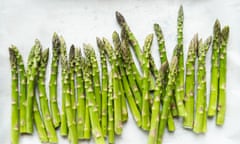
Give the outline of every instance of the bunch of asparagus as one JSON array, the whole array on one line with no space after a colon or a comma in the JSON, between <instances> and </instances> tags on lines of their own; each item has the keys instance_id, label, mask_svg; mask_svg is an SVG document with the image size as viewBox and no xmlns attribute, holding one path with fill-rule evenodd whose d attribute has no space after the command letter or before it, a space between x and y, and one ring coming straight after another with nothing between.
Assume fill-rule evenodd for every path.
<instances>
[{"instance_id":1,"label":"bunch of asparagus","mask_svg":"<svg viewBox=\"0 0 240 144\"><path fill-rule=\"evenodd\" d=\"M226 106L226 64L227 57L226 53L230 27L226 26L221 30L220 23L217 19L214 26L213 39L210 35L204 42L196 33L189 45L185 70L184 65L183 24L184 18L182 5L178 11L177 27L177 43L170 62L167 57L164 37L161 28L158 24L154 24L154 30L157 38L161 65L159 71L151 55L151 50L154 34L149 34L146 38L142 49L122 14L116 11L116 18L121 28L121 33L114 31L112 35L113 46L108 39L96 37L96 41L100 55L100 65L98 64L96 54L93 47L89 44L83 44L83 51L79 48L72 45L70 48L69 55L67 55L67 47L63 37L54 33L52 40L52 47L51 72L49 84L49 96L47 96L46 87L46 69L49 59L49 49L43 50L39 40L36 40L29 55L27 63L27 70L25 68L22 56L16 46L12 45L9 49L12 79L12 119L11 140L12 144L19 144L19 134L33 134L33 125L35 125L41 142L58 143L56 129L60 127L60 135L67 137L72 144L77 144L79 140L89 140L92 136L97 144L104 144L107 137L108 143L115 143L115 135L121 135L123 128L123 124L127 121L129 116L127 103L137 126L145 131L149 132L148 144L161 144L164 132L166 126L171 133L175 130L174 117L183 117L183 128L191 129L196 133L205 133L207 130L207 116L211 117L216 115L216 125L223 125L225 116ZM210 98L210 102L207 106L206 85L206 70L205 61L208 50L212 45L212 58ZM61 82L62 94L58 93L58 77L59 65L61 68ZM58 96L61 95L61 108L59 107ZM137 62L132 59L136 54Z\"/></svg>"}]
</instances>

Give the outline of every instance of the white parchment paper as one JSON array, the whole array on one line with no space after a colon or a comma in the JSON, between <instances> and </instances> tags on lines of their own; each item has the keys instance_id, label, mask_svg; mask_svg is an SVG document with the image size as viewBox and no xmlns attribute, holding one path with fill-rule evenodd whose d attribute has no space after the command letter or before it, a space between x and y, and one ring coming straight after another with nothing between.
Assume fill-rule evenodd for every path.
<instances>
[{"instance_id":1,"label":"white parchment paper","mask_svg":"<svg viewBox=\"0 0 240 144\"><path fill-rule=\"evenodd\" d=\"M192 132L182 128L182 119L175 120L176 130L174 133L165 132L163 144L211 144L215 143L220 144L240 144L240 84L240 22L240 1L236 0L168 0L165 1L161 0L89 0L43 0L39 1L35 0L23 0L19 1L13 0L0 0L0 143L6 144L10 144L11 110L11 79L9 61L8 48L12 43L17 46L24 57L25 63L29 52L36 38L40 40L44 48L51 47L51 38L54 31L63 35L67 43L68 47L72 44L82 47L82 43L90 43L96 48L95 36L111 39L111 35L114 30L121 31L117 23L114 15L116 10L120 11L125 17L132 30L142 46L146 35L153 32L153 24L158 22L161 26L165 37L168 56L170 58L173 49L176 43L176 32L177 12L180 4L183 4L185 16L184 27L184 41L185 59L187 52L188 44L195 33L198 32L203 39L212 34L213 25L216 18L220 19L221 25L230 25L230 36L228 50L227 99L227 109L225 125L222 127L215 126L215 119L208 119L208 132L203 135L197 135ZM131 114L129 114L129 120L124 126L122 136L116 137L116 144L147 144L148 134L138 128L132 118ZM40 142L35 130L34 136L21 136L20 141L21 144L36 144ZM152 53L158 68L160 66L156 40L155 37L152 49ZM210 66L210 59L211 51L208 52L207 59L207 70L208 88L209 90ZM67 139L59 136L59 144L65 144L69 143ZM82 142L85 143L94 143L92 139L90 142Z\"/></svg>"}]
</instances>

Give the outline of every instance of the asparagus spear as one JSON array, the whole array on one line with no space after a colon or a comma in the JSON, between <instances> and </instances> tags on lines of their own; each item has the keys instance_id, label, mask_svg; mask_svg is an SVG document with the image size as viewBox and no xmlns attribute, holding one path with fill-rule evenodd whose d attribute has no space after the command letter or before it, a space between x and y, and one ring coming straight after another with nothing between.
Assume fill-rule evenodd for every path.
<instances>
[{"instance_id":1,"label":"asparagus spear","mask_svg":"<svg viewBox=\"0 0 240 144\"><path fill-rule=\"evenodd\" d=\"M194 112L194 101L195 83L195 64L198 47L198 36L197 33L191 41L189 46L187 59L186 64L186 74L185 91L185 103L186 117L184 117L183 126L186 128L192 129L193 128Z\"/></svg>"},{"instance_id":2,"label":"asparagus spear","mask_svg":"<svg viewBox=\"0 0 240 144\"><path fill-rule=\"evenodd\" d=\"M119 35L115 30L112 35L113 42L115 49L112 53L116 52L115 53L117 60L116 58L116 62L117 68L119 72L118 80L120 92L119 94L121 97L121 101L122 107L121 105L122 111L122 121L125 122L128 120L128 115L126 102L125 97L128 93L125 93L125 88L124 84L123 77L126 77L126 75L124 71L124 69L122 73L121 70L123 65L122 58L120 51L121 47L121 42L119 36Z\"/></svg>"},{"instance_id":3,"label":"asparagus spear","mask_svg":"<svg viewBox=\"0 0 240 144\"><path fill-rule=\"evenodd\" d=\"M112 90L113 92L112 78L112 74L113 74L111 71L109 76L108 83L109 81L108 86L108 94L107 92L108 96L108 109L107 107L108 113L108 142L110 143L114 143L115 139L114 126L114 118L113 103L113 95Z\"/></svg>"},{"instance_id":4,"label":"asparagus spear","mask_svg":"<svg viewBox=\"0 0 240 144\"><path fill-rule=\"evenodd\" d=\"M216 20L214 25L213 38L212 51L211 64L212 62L211 71L211 80L210 93L210 97L208 111L208 116L211 117L215 116L216 112L217 104L218 95L218 91L219 69L219 56L220 38L221 28L219 20Z\"/></svg>"},{"instance_id":5,"label":"asparagus spear","mask_svg":"<svg viewBox=\"0 0 240 144\"><path fill-rule=\"evenodd\" d=\"M142 128L145 130L149 130L150 126L150 108L149 101L150 103L149 88L149 62L150 52L150 48L152 44L153 36L153 34L151 34L147 36L145 40L144 48L143 65L143 80L142 87L143 91L142 102Z\"/></svg>"},{"instance_id":6,"label":"asparagus spear","mask_svg":"<svg viewBox=\"0 0 240 144\"><path fill-rule=\"evenodd\" d=\"M49 142L53 143L57 143L58 141L56 133L54 126L52 122L52 118L51 118L48 106L48 101L46 93L45 83L45 79L46 69L48 62L49 49L47 49L43 51L41 55L41 59L39 67L38 80L38 90L39 94L40 106L42 112L43 122L46 128L46 129L48 136Z\"/></svg>"},{"instance_id":7,"label":"asparagus spear","mask_svg":"<svg viewBox=\"0 0 240 144\"><path fill-rule=\"evenodd\" d=\"M125 93L126 96L130 107L130 109L133 114L133 116L136 122L139 127L141 126L141 116L140 111L139 111L135 102L134 99L131 89L128 82L127 76L124 69L123 68L123 64L122 64L118 66L120 67L119 68L122 79L124 89ZM116 55L120 55L121 51L120 53L121 47L124 47L123 43L119 44L120 42L119 36L115 31L113 34L114 43L115 47L117 47L117 49L115 49L115 51ZM117 60L121 62L119 63L122 63L122 57L121 57ZM110 52L108 53L112 53L114 52ZM116 46L120 45L119 47Z\"/></svg>"},{"instance_id":8,"label":"asparagus spear","mask_svg":"<svg viewBox=\"0 0 240 144\"><path fill-rule=\"evenodd\" d=\"M84 67L84 80L86 88L86 94L88 109L89 107L90 118L92 129L92 133L94 137L95 141L96 144L105 144L104 138L102 134L100 123L100 119L97 107L95 98L94 97L94 91L92 86L92 82L93 72L90 61L89 62L87 58L86 64L85 62ZM88 51L90 51L90 49L91 47L84 45L84 49ZM87 52L86 52L86 54L91 54ZM89 57L88 55L87 57Z\"/></svg>"},{"instance_id":9,"label":"asparagus spear","mask_svg":"<svg viewBox=\"0 0 240 144\"><path fill-rule=\"evenodd\" d=\"M68 132L67 123L66 115L66 111L65 102L68 89L67 88L69 83L67 82L69 81L65 81L65 77L67 77L67 70L68 70L66 65L65 64L66 59L67 61L66 45L64 40L63 37L60 37L60 53L61 69L61 74L62 90L62 103L61 110L62 108L61 118L60 135L65 136L67 136Z\"/></svg>"},{"instance_id":10,"label":"asparagus spear","mask_svg":"<svg viewBox=\"0 0 240 144\"><path fill-rule=\"evenodd\" d=\"M198 55L199 55L198 60L198 66L197 85L197 91L196 110L196 115L195 115L193 131L196 133L204 133L206 130L206 122L207 118L206 109L206 73L205 60L206 54L208 50L211 43L211 37L209 37L203 44L200 40L199 44L199 48Z\"/></svg>"},{"instance_id":11,"label":"asparagus spear","mask_svg":"<svg viewBox=\"0 0 240 144\"><path fill-rule=\"evenodd\" d=\"M73 112L73 116L75 120L76 116L76 105L75 90L75 48L73 44L70 48L69 57L69 68L70 76L69 74L70 78L70 91L71 101L71 105Z\"/></svg>"},{"instance_id":12,"label":"asparagus spear","mask_svg":"<svg viewBox=\"0 0 240 144\"><path fill-rule=\"evenodd\" d=\"M53 35L52 42L52 57L51 68L51 72L49 84L50 103L50 107L53 119L53 122L55 127L59 127L61 121L60 116L59 110L57 102L57 86L58 68L59 57L60 49L60 41L58 36L55 32Z\"/></svg>"},{"instance_id":13,"label":"asparagus spear","mask_svg":"<svg viewBox=\"0 0 240 144\"><path fill-rule=\"evenodd\" d=\"M162 139L164 132L164 131L168 117L168 112L169 114L171 100L173 99L173 91L172 86L173 88L176 79L177 69L177 67L178 61L176 56L173 56L170 66L168 77L168 83L166 89L166 96L164 97L164 101L161 115L159 128L158 135L158 143L160 144L162 143Z\"/></svg>"},{"instance_id":14,"label":"asparagus spear","mask_svg":"<svg viewBox=\"0 0 240 144\"><path fill-rule=\"evenodd\" d=\"M17 48L17 47L12 45L11 48L11 50L13 50L16 56L16 58L18 65L17 69L19 80L19 82L18 80L20 87L19 85L19 90L20 106L19 110L20 112L20 117L19 115L20 121L20 129L20 133L25 133L26 131L26 73L22 56Z\"/></svg>"},{"instance_id":15,"label":"asparagus spear","mask_svg":"<svg viewBox=\"0 0 240 144\"><path fill-rule=\"evenodd\" d=\"M100 38L96 38L97 44L99 49L101 61L101 65L102 77L101 75L102 81L102 106L101 110L103 111L101 113L102 117L101 122L102 132L104 136L107 136L107 131L108 119L107 118L108 109L107 111L108 106L107 108L108 98L108 75L107 62L104 51L104 46L103 42Z\"/></svg>"},{"instance_id":16,"label":"asparagus spear","mask_svg":"<svg viewBox=\"0 0 240 144\"><path fill-rule=\"evenodd\" d=\"M129 83L130 88L133 93L135 100L139 110L143 109L142 108L142 91L140 87L142 85L138 85L137 81L137 77L135 73L137 72L138 74L138 71L135 71L133 67L137 68L133 61L129 48L128 41L127 43L127 38L124 30L122 28L121 34L122 40L121 53L123 62L123 66L125 70Z\"/></svg>"},{"instance_id":17,"label":"asparagus spear","mask_svg":"<svg viewBox=\"0 0 240 144\"><path fill-rule=\"evenodd\" d=\"M13 49L15 48L11 47L9 49L10 60L11 72L12 82L11 86L12 92L11 97L12 101L11 112L11 143L14 144L18 144L19 142L19 116L18 105L19 101L18 94L18 78L17 65L17 61L16 54Z\"/></svg>"},{"instance_id":18,"label":"asparagus spear","mask_svg":"<svg viewBox=\"0 0 240 144\"><path fill-rule=\"evenodd\" d=\"M95 53L91 45L88 44L87 46L85 43L84 48L85 55L86 55L88 60L91 64L92 69L93 73L92 72L93 78L94 84L93 82L94 88L93 86L94 90L95 96L97 106L98 114L101 121L101 96L100 81L100 77L99 73L98 64L97 62Z\"/></svg>"},{"instance_id":19,"label":"asparagus spear","mask_svg":"<svg viewBox=\"0 0 240 144\"><path fill-rule=\"evenodd\" d=\"M119 95L119 82L118 84L119 77L118 79L119 73L116 63L117 58L115 54L114 53L110 53L110 50L112 50L112 47L109 41L105 38L103 38L104 46L110 62L112 67L112 73L113 91L113 99L114 109L113 107L114 115L114 130L116 134L120 135L122 132L122 120L121 97Z\"/></svg>"},{"instance_id":20,"label":"asparagus spear","mask_svg":"<svg viewBox=\"0 0 240 144\"><path fill-rule=\"evenodd\" d=\"M86 108L85 101L84 83L83 81L83 71L82 69L83 59L81 55L80 49L79 48L75 48L75 65L76 79L77 97L77 125L78 137L79 139L83 139L84 137L84 133L85 115L85 106Z\"/></svg>"},{"instance_id":21,"label":"asparagus spear","mask_svg":"<svg viewBox=\"0 0 240 144\"><path fill-rule=\"evenodd\" d=\"M184 17L183 12L183 8L184 7L180 6L178 14L178 29L177 27L178 35L178 46L179 50L178 65L179 69L178 70L178 75L176 81L176 87L175 96L177 107L179 114L179 116L181 116L185 117L186 114L183 103L184 95L184 66L183 43L183 21Z\"/></svg>"},{"instance_id":22,"label":"asparagus spear","mask_svg":"<svg viewBox=\"0 0 240 144\"><path fill-rule=\"evenodd\" d=\"M158 130L159 126L160 110L160 99L162 98L163 86L164 86L163 83L167 69L168 69L168 65L165 61L165 63L163 63L160 69L159 74L156 80L156 84L154 92L154 100L152 108L151 123L149 135L148 140L148 144L155 144L157 142Z\"/></svg>"},{"instance_id":23,"label":"asparagus spear","mask_svg":"<svg viewBox=\"0 0 240 144\"><path fill-rule=\"evenodd\" d=\"M35 101L34 95L35 81L38 70L38 66L40 58L41 50L41 46L39 41L37 40L35 40L35 44L32 49L28 59L27 79L27 98L26 115L26 132L31 134L33 131L33 101Z\"/></svg>"},{"instance_id":24,"label":"asparagus spear","mask_svg":"<svg viewBox=\"0 0 240 144\"><path fill-rule=\"evenodd\" d=\"M224 123L226 107L226 81L227 63L227 46L229 34L229 26L225 26L222 30L221 35L221 44L219 58L220 56L219 77L219 94L217 110L216 124L219 125L223 125Z\"/></svg>"}]
</instances>

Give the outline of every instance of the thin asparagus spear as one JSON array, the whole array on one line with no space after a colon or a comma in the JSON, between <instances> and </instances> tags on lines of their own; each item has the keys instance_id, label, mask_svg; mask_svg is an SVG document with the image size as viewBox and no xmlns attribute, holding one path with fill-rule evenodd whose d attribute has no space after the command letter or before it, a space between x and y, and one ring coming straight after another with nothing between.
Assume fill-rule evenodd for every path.
<instances>
[{"instance_id":1,"label":"thin asparagus spear","mask_svg":"<svg viewBox=\"0 0 240 144\"><path fill-rule=\"evenodd\" d=\"M217 110L216 124L219 125L223 125L224 123L226 107L226 81L227 63L227 48L229 33L229 26L225 26L222 30L221 35L221 44L219 57L220 57L219 76L219 94Z\"/></svg>"},{"instance_id":2,"label":"thin asparagus spear","mask_svg":"<svg viewBox=\"0 0 240 144\"><path fill-rule=\"evenodd\" d=\"M114 113L114 130L116 134L120 135L122 132L122 120L121 97L119 95L119 87L118 80L119 72L116 63L117 58L115 54L111 53L108 53L111 49L112 51L112 47L109 41L105 38L103 38L104 46L106 50L108 56L112 67L112 73L113 91L113 95Z\"/></svg>"},{"instance_id":3,"label":"thin asparagus spear","mask_svg":"<svg viewBox=\"0 0 240 144\"><path fill-rule=\"evenodd\" d=\"M70 76L69 74L70 78L70 91L71 101L71 105L73 112L73 116L75 120L76 116L76 105L75 90L75 48L73 44L70 48L69 55L69 68Z\"/></svg>"},{"instance_id":4,"label":"thin asparagus spear","mask_svg":"<svg viewBox=\"0 0 240 144\"><path fill-rule=\"evenodd\" d=\"M101 65L102 77L101 75L102 81L102 106L101 111L102 109L101 116L102 114L101 124L103 136L107 136L107 131L108 119L107 115L108 111L107 107L108 99L108 75L107 62L104 51L104 46L103 42L100 38L96 38L97 44L99 49L101 61Z\"/></svg>"},{"instance_id":5,"label":"thin asparagus spear","mask_svg":"<svg viewBox=\"0 0 240 144\"><path fill-rule=\"evenodd\" d=\"M100 80L100 76L99 72L98 65L96 58L95 51L94 51L92 46L88 44L89 45L84 45L84 49L85 55L86 55L88 60L91 64L92 69L93 71L92 76L93 74L93 78L94 84L93 82L94 88L93 86L94 90L95 96L97 106L98 114L101 121L101 95Z\"/></svg>"},{"instance_id":6,"label":"thin asparagus spear","mask_svg":"<svg viewBox=\"0 0 240 144\"><path fill-rule=\"evenodd\" d=\"M123 80L123 77L126 77L126 75L124 71L122 73L121 70L123 65L122 58L120 51L121 47L121 42L119 36L119 35L115 30L112 35L113 42L115 49L112 53L115 52L116 58L117 58L116 63L119 73L118 80L119 78L118 83L120 91L119 95L121 96L121 101L122 107L121 105L122 111L122 121L125 122L128 120L128 114L126 102L125 97L128 93L125 93L125 88Z\"/></svg>"},{"instance_id":7,"label":"thin asparagus spear","mask_svg":"<svg viewBox=\"0 0 240 144\"><path fill-rule=\"evenodd\" d=\"M123 66L125 70L129 83L129 85L132 91L137 105L139 110L143 109L142 108L142 91L140 87L142 85L138 85L137 80L137 78L135 74L134 75L134 69L132 68L136 66L135 65L132 58L131 59L131 55L129 47L127 40L127 38L124 30L122 28L121 34L122 40L121 53L123 61ZM139 72L137 71L135 71L135 72Z\"/></svg>"},{"instance_id":8,"label":"thin asparagus spear","mask_svg":"<svg viewBox=\"0 0 240 144\"><path fill-rule=\"evenodd\" d=\"M71 98L70 85L69 80L70 82L70 72L67 60L64 57L61 59L62 63L62 68L66 73L65 77L64 78L64 87L65 95L65 99L63 104L65 105L65 109L67 124L69 131L69 138L72 144L77 144L78 142L77 132L75 120L75 117L73 117L73 113L71 101L72 100Z\"/></svg>"},{"instance_id":9,"label":"thin asparagus spear","mask_svg":"<svg viewBox=\"0 0 240 144\"><path fill-rule=\"evenodd\" d=\"M96 144L105 144L104 138L102 134L100 123L100 119L99 114L97 108L96 101L94 97L94 91L92 85L92 79L93 75L92 72L93 72L90 61L89 62L87 58L86 64L85 62L84 67L84 75L85 85L87 89L86 88L86 93L87 103L89 108L90 118L92 129L92 133L94 137L95 141ZM90 49L91 47L84 45L84 50L90 51ZM86 54L91 54L87 52L86 52ZM88 55L87 57L89 57Z\"/></svg>"},{"instance_id":10,"label":"thin asparagus spear","mask_svg":"<svg viewBox=\"0 0 240 144\"><path fill-rule=\"evenodd\" d=\"M219 54L220 42L220 38L221 28L219 20L216 20L214 26L213 36L212 53L211 62L212 66L211 67L211 80L210 93L210 97L208 111L208 116L211 117L215 116L216 112L217 105L218 93L218 89L219 71Z\"/></svg>"},{"instance_id":11,"label":"thin asparagus spear","mask_svg":"<svg viewBox=\"0 0 240 144\"><path fill-rule=\"evenodd\" d=\"M133 114L133 116L136 122L139 127L141 126L141 116L140 111L139 111L135 102L134 99L132 92L127 79L127 76L124 69L123 68L123 64L122 64L118 66L120 67L119 68L122 79L124 89L125 93L126 96L129 103L130 109ZM120 40L118 35L115 31L113 34L114 44L117 49L115 49L115 51L116 55L120 55L121 51L120 53L121 47L122 47L125 45L121 44L123 43L119 44L121 46L119 47L116 46L118 45L118 44L115 43L119 43L120 43ZM117 60L121 62L119 63L123 63L122 61L122 57L121 57Z\"/></svg>"},{"instance_id":12,"label":"thin asparagus spear","mask_svg":"<svg viewBox=\"0 0 240 144\"><path fill-rule=\"evenodd\" d=\"M183 50L184 52L183 43L183 23L184 17L183 12L183 8L184 7L180 6L178 14L178 25L177 29L178 33L178 46L179 50L178 65L178 75L176 81L176 87L175 96L177 107L179 114L179 116L185 117L186 114L183 103L184 95L184 59Z\"/></svg>"},{"instance_id":13,"label":"thin asparagus spear","mask_svg":"<svg viewBox=\"0 0 240 144\"><path fill-rule=\"evenodd\" d=\"M49 142L53 143L57 143L58 141L56 133L49 110L48 105L48 101L46 93L45 80L46 69L48 62L49 49L47 49L43 51L41 55L41 59L39 67L38 79L37 84L38 82L38 89L39 95L40 107L42 112L43 122L46 128L46 129L48 136Z\"/></svg>"},{"instance_id":14,"label":"thin asparagus spear","mask_svg":"<svg viewBox=\"0 0 240 144\"><path fill-rule=\"evenodd\" d=\"M145 40L144 48L143 65L143 80L142 87L143 91L142 102L142 128L145 130L149 130L150 126L150 103L149 86L149 62L150 52L150 48L152 44L153 36L153 34L151 34L147 36Z\"/></svg>"},{"instance_id":15,"label":"thin asparagus spear","mask_svg":"<svg viewBox=\"0 0 240 144\"><path fill-rule=\"evenodd\" d=\"M160 59L161 64L167 63L165 64L169 65L168 62L168 61L165 45L164 36L163 38L163 33L159 24L154 24L154 30L157 37L158 45L159 49ZM168 120L168 130L171 132L175 130L175 126L173 118L172 113L169 113ZM168 74L164 74L165 76L163 83L163 90L162 95L165 96L166 90L166 88L165 90L168 80ZM167 71L166 69L165 73L168 73L169 69L169 66L167 66Z\"/></svg>"},{"instance_id":16,"label":"thin asparagus spear","mask_svg":"<svg viewBox=\"0 0 240 144\"><path fill-rule=\"evenodd\" d=\"M60 116L59 110L57 102L57 85L58 69L58 65L60 49L60 41L58 36L55 32L53 35L52 42L52 57L51 68L51 72L49 84L50 103L50 107L52 115L53 121L55 128L58 127L59 127L61 121Z\"/></svg>"},{"instance_id":17,"label":"thin asparagus spear","mask_svg":"<svg viewBox=\"0 0 240 144\"><path fill-rule=\"evenodd\" d=\"M185 89L185 103L186 117L184 117L183 126L186 128L192 129L193 128L194 114L194 101L195 83L195 65L197 53L198 47L198 35L196 34L190 43L188 51L188 54L186 64L186 72Z\"/></svg>"},{"instance_id":18,"label":"thin asparagus spear","mask_svg":"<svg viewBox=\"0 0 240 144\"><path fill-rule=\"evenodd\" d=\"M164 132L168 117L168 112L169 114L171 100L173 99L173 91L172 86L173 88L176 79L177 69L178 60L176 56L173 56L170 66L168 77L168 83L166 89L166 96L164 97L164 101L162 110L161 115L159 128L158 135L158 139L157 139L159 144L163 143L162 142L162 139Z\"/></svg>"},{"instance_id":19,"label":"thin asparagus spear","mask_svg":"<svg viewBox=\"0 0 240 144\"><path fill-rule=\"evenodd\" d=\"M83 77L82 66L83 62L80 50L79 48L75 48L75 57L76 61L75 65L76 79L77 97L77 117L76 119L77 123L78 139L83 139L84 137L84 133L85 115L85 97L84 86Z\"/></svg>"},{"instance_id":20,"label":"thin asparagus spear","mask_svg":"<svg viewBox=\"0 0 240 144\"><path fill-rule=\"evenodd\" d=\"M167 63L163 63L160 69L159 74L156 80L156 84L154 92L154 100L152 108L151 123L148 139L148 144L155 144L157 142L158 130L159 126L160 110L160 99L162 98L163 86L164 86L163 83L167 69L168 69L168 65Z\"/></svg>"},{"instance_id":21,"label":"thin asparagus spear","mask_svg":"<svg viewBox=\"0 0 240 144\"><path fill-rule=\"evenodd\" d=\"M66 115L66 111L65 102L68 89L67 90L68 85L68 81L65 81L65 77L67 76L67 70L68 70L65 65L65 61L67 60L66 45L64 40L63 37L60 37L60 53L61 57L60 55L61 67L61 74L62 90L62 103L61 110L62 108L61 118L60 135L65 136L67 136L68 132L67 121Z\"/></svg>"},{"instance_id":22,"label":"thin asparagus spear","mask_svg":"<svg viewBox=\"0 0 240 144\"><path fill-rule=\"evenodd\" d=\"M108 87L108 109L107 107L108 113L108 142L110 143L114 143L115 139L114 126L114 118L113 103L113 96L112 89L113 91L112 78L112 74L113 74L111 70L108 81L109 82Z\"/></svg>"},{"instance_id":23,"label":"thin asparagus spear","mask_svg":"<svg viewBox=\"0 0 240 144\"><path fill-rule=\"evenodd\" d=\"M193 131L196 133L204 133L206 130L206 122L207 118L206 111L206 71L205 60L206 54L208 50L211 43L211 37L209 37L203 44L200 40L199 45L198 56L199 54L198 61L198 66L197 85L197 91L196 110L196 115L195 115Z\"/></svg>"},{"instance_id":24,"label":"thin asparagus spear","mask_svg":"<svg viewBox=\"0 0 240 144\"><path fill-rule=\"evenodd\" d=\"M19 92L20 104L19 102L20 106L19 110L20 112L20 133L25 133L26 131L26 73L23 60L22 56L17 48L17 47L12 45L11 48L14 52L15 52L18 65L18 71L19 81L18 81L20 86L19 87Z\"/></svg>"},{"instance_id":25,"label":"thin asparagus spear","mask_svg":"<svg viewBox=\"0 0 240 144\"><path fill-rule=\"evenodd\" d=\"M38 70L38 66L40 58L41 50L41 46L39 41L37 40L35 40L35 44L32 49L28 59L28 63L27 78L27 98L26 115L26 132L31 134L33 131L33 101L35 101L34 92L35 85L35 81Z\"/></svg>"},{"instance_id":26,"label":"thin asparagus spear","mask_svg":"<svg viewBox=\"0 0 240 144\"><path fill-rule=\"evenodd\" d=\"M10 60L11 72L12 81L11 82L12 91L11 94L12 103L11 110L11 143L14 144L18 144L19 142L19 116L18 105L19 101L18 94L18 78L17 65L17 61L16 54L11 46L9 49Z\"/></svg>"}]
</instances>

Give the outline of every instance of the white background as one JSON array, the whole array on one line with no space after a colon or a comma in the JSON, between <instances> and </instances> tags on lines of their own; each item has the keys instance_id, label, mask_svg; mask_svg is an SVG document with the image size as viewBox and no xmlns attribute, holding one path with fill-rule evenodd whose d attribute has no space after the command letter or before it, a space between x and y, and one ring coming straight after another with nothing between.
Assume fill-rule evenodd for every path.
<instances>
[{"instance_id":1,"label":"white background","mask_svg":"<svg viewBox=\"0 0 240 144\"><path fill-rule=\"evenodd\" d=\"M51 39L53 32L63 35L69 48L70 44L82 47L83 42L90 43L96 48L95 36L110 38L114 30L121 31L117 23L116 24L115 13L116 9L124 15L132 30L142 46L145 36L150 33L153 33L153 23L160 23L166 39L166 46L169 59L176 42L176 30L177 12L180 4L183 4L185 17L184 24L184 41L185 57L186 59L187 48L191 39L197 31L203 39L212 34L212 29L215 19L218 18L223 26L227 24L230 26L230 36L228 48L228 63L227 86L227 111L225 125L222 127L216 127L214 119L208 120L208 132L203 135L197 135L192 132L182 128L182 119L175 120L176 124L176 131L172 133L165 132L163 144L210 144L214 143L223 144L240 144L240 98L239 94L240 88L240 37L240 2L236 0L165 0L167 1L159 0L97 0L43 0L39 1L35 0L14 0L0 0L0 143L6 144L10 144L11 86L11 82L9 62L8 48L11 44L15 44L23 55L26 64L27 57L36 37L40 40L44 48L51 47ZM116 143L121 144L147 144L148 134L139 129L133 121L131 115L129 115L129 121L124 126L122 136L116 137ZM21 136L20 143L25 144L40 143L35 130L34 136ZM154 38L152 52L158 68L160 66L157 48L156 38ZM210 57L211 51L207 54L208 81L210 74ZM59 144L68 144L68 140L59 136Z\"/></svg>"}]
</instances>

